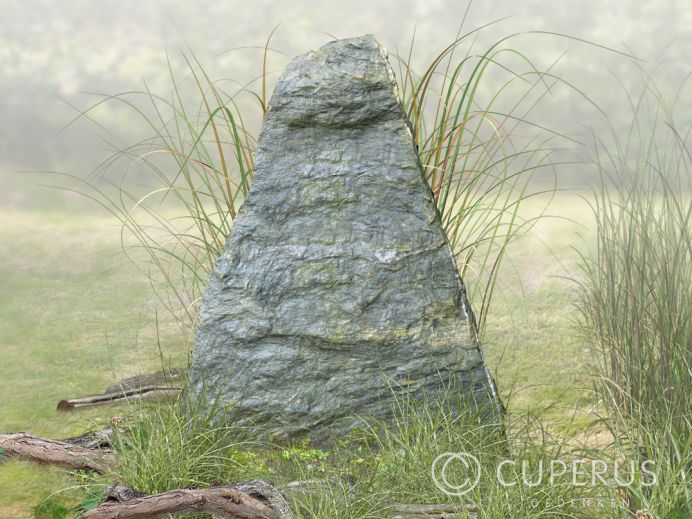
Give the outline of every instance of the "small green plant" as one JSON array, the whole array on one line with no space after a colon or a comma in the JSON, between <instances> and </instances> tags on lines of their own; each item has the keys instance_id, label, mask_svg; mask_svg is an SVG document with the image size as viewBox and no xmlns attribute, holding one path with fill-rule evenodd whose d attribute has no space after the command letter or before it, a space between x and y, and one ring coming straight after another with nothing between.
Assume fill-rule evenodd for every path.
<instances>
[{"instance_id":1,"label":"small green plant","mask_svg":"<svg viewBox=\"0 0 692 519\"><path fill-rule=\"evenodd\" d=\"M35 509L34 514L35 519L67 519L70 511L67 507L54 498L50 497L41 502Z\"/></svg>"},{"instance_id":2,"label":"small green plant","mask_svg":"<svg viewBox=\"0 0 692 519\"><path fill-rule=\"evenodd\" d=\"M284 460L290 461L293 460L310 462L315 461L321 461L326 460L331 453L328 451L311 447L310 443L307 439L298 444L289 446L282 450L281 454Z\"/></svg>"}]
</instances>

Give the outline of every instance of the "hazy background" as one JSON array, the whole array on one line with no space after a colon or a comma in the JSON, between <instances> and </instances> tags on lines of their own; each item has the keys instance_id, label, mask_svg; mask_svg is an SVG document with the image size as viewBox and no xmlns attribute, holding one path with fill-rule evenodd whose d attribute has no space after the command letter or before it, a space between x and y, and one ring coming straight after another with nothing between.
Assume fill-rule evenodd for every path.
<instances>
[{"instance_id":1,"label":"hazy background","mask_svg":"<svg viewBox=\"0 0 692 519\"><path fill-rule=\"evenodd\" d=\"M120 147L145 134L141 120L123 106L112 102L93 112L93 121L82 119L61 131L81 110L101 99L97 96L148 88L165 96L171 92L167 55L175 72L184 78L186 68L180 52L192 50L212 77L247 82L260 73L261 48L272 29L281 24L272 42L271 70L279 72L291 56L310 50L335 37L374 33L390 51L405 53L416 27L415 63L422 65L454 39L468 4L449 0L345 1L306 0L287 2L264 0L249 1L94 0L0 0L0 200L5 207L47 207L63 209L82 204L78 197L39 187L59 181L35 171L60 171L84 177L113 152L102 136ZM478 50L511 33L534 30L562 33L633 54L652 64L664 58L657 80L671 91L679 86L689 68L692 45L692 6L688 0L566 0L556 1L530 0L516 1L473 2L465 24L465 31L504 17L509 17L479 34ZM530 35L515 39L511 45L542 66L547 66L566 51L555 70L607 109L616 122L627 124L627 102L612 75L616 74L628 87L637 88L637 69L620 56L569 39ZM599 114L567 90L557 88L535 118L553 129L583 135ZM567 169L564 174L567 183L581 182L579 169ZM685 91L679 109L689 115L691 93Z\"/></svg>"}]
</instances>

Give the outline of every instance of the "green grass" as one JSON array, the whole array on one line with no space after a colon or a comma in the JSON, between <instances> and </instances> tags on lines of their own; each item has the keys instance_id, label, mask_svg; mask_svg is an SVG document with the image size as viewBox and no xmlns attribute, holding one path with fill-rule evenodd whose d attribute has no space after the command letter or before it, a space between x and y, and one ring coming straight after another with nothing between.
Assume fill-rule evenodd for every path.
<instances>
[{"instance_id":1,"label":"green grass","mask_svg":"<svg viewBox=\"0 0 692 519\"><path fill-rule=\"evenodd\" d=\"M496 465L506 457L530 462L529 474L535 479L539 460L544 462L566 455L563 444L546 434L540 422L527 415L510 414L507 421L510 430L506 438L504 429L485 423L476 416L460 414L455 410L453 392L443 400L421 404L404 401L397 402L399 409L394 424L383 424L365 436L373 449L370 465L370 492L385 497L385 502L417 503L454 503L461 512L465 504L472 503L479 507L484 517L530 517L549 516L553 507L566 515L580 516L577 503L584 495L580 490L565 484L542 484L530 488L519 485L508 487L501 486L496 477ZM471 492L459 497L445 495L436 486L431 476L431 468L436 458L444 452L465 452L474 455L480 463L481 470L479 483ZM461 482L469 475L460 466L453 464L448 474L450 482ZM510 469L505 477L515 479L518 474ZM561 507L555 505L560 499L566 504Z\"/></svg>"},{"instance_id":2,"label":"green grass","mask_svg":"<svg viewBox=\"0 0 692 519\"><path fill-rule=\"evenodd\" d=\"M0 393L3 397L0 413L0 431L26 431L56 439L79 434L100 424L107 423L110 416L120 414L123 409L109 407L70 413L58 413L55 408L59 399L102 392L115 376L121 377L157 369L160 365L152 323L156 307L146 282L129 263L124 262L118 241L118 226L111 219L85 214L71 214L5 211L0 226L0 337ZM2 517L28 517L31 507L38 505L42 497L67 485L69 480L61 470L14 461L0 467L0 508ZM172 363L179 365L184 362L186 351L177 328L164 322L161 336Z\"/></svg>"},{"instance_id":3,"label":"green grass","mask_svg":"<svg viewBox=\"0 0 692 519\"><path fill-rule=\"evenodd\" d=\"M160 365L154 319L158 301L149 288L147 277L122 258L119 222L106 216L28 212L8 213L0 224L0 284L4 297L1 301L2 357L0 364L0 390L5 398L0 410L0 431L22 430L54 438L67 437L108 421L109 416L129 414L130 406L105 407L58 414L54 407L60 398L102 391L114 378L157 369ZM584 365L584 348L577 343L570 328L567 284L555 276L565 275L541 244L539 237L528 236L516 243L517 259L506 264L497 316L489 324L485 351L502 391L514 390L510 406L517 411L545 407L546 402L565 402L549 411L550 422L558 430L569 434L578 432L570 422L575 407L587 417L591 407L588 398L589 377ZM7 518L25 518L46 497L59 489L75 485L75 481L62 470L13 461L0 467L0 509ZM540 238L550 241L567 268L575 256L570 247L574 233L581 229L577 224L558 219L545 221L537 228ZM165 322L160 312L161 340L173 366L185 365L188 346L175 322ZM588 206L575 195L563 195L558 204L570 208L566 216L582 221L590 215ZM79 492L68 497L63 492L56 497L61 504L74 504L83 494ZM526 204L527 216L543 209L543 201Z\"/></svg>"},{"instance_id":4,"label":"green grass","mask_svg":"<svg viewBox=\"0 0 692 519\"><path fill-rule=\"evenodd\" d=\"M569 479L551 484L546 476L538 485L503 487L495 478L495 466L507 457L527 462L527 468L507 468L506 479L540 478L540 463L547 465L551 459L567 459L576 456L564 441L552 436L533 415L511 415L509 442L501 426L482 424L482 419L472 414L459 414L453 390L440 400L428 402L398 400L394 423L364 422L360 430L349 437L341 439L327 451L312 448L307 444L282 446L242 440L243 435L229 426L214 425L213 417L193 412L186 417L179 404L154 407L133 406L127 420L132 432L115 443L120 467L94 482L117 480L126 485L152 492L187 486L206 487L222 481L241 481L261 477L280 485L293 480L320 479L315 492L298 496L294 507L299 517L340 518L387 517L395 503L431 503L454 504L461 512L468 503L476 503L483 512L483 517L500 518L508 517L527 518L546 516L592 517L581 504L584 499L595 495L592 490L573 487ZM465 496L449 496L438 490L431 476L433 461L443 452L469 452L482 463L479 486ZM459 465L453 465L448 474L451 481L461 481L466 475ZM185 402L188 408L197 409L193 402Z\"/></svg>"},{"instance_id":5,"label":"green grass","mask_svg":"<svg viewBox=\"0 0 692 519\"><path fill-rule=\"evenodd\" d=\"M168 404L145 406L133 404L128 408L127 419L132 429L131 433L118 436L114 447L121 463L117 470L109 476L145 493L157 493L176 488L191 486L207 486L213 482L246 481L267 472L266 464L261 457L253 453L254 443L248 440L235 440L241 435L230 426L214 424L211 415L198 411L193 401L188 407L191 411L189 416L182 412L181 401Z\"/></svg>"},{"instance_id":6,"label":"green grass","mask_svg":"<svg viewBox=\"0 0 692 519\"><path fill-rule=\"evenodd\" d=\"M588 203L577 193L557 193L545 217L537 221L531 231L514 243L499 276L498 295L494 302L493 317L488 323L483 348L488 362L493 368L502 397L516 412L539 410L554 431L565 437L582 439L592 443L601 441L604 429L597 425L593 414L595 403L588 363L593 354L571 328L577 296L571 278L579 260L578 251L594 246L593 219ZM536 198L523 204L520 216L529 220L545 210L546 201Z\"/></svg>"},{"instance_id":7,"label":"green grass","mask_svg":"<svg viewBox=\"0 0 692 519\"><path fill-rule=\"evenodd\" d=\"M112 365L119 377L160 366L152 317L157 301L148 289L147 278L121 259L118 222L107 218L18 212L0 228L0 234L14 247L3 249L2 285L11 296L4 300L3 327L3 350L12 361L1 363L3 394L15 395L0 411L3 430L26 430L51 437L74 435L114 414L127 416L134 423L147 416L146 426L123 445L127 464L117 476L152 491L188 481L202 483L220 479L237 480L260 476L281 480L323 476L341 471L359 473L360 482L379 499L360 499L343 507L344 488L338 485L305 504L307 517L343 517L376 517L384 505L382 492L391 487L403 501L409 484L430 499L439 497L428 481L421 487L428 472L416 464L413 451L407 457L406 471L394 476L387 466L398 463L397 434L371 439L389 445L375 457L353 448L330 453L330 460L304 447L272 448L258 455L257 448L228 450L217 441L222 431L202 427L188 435L180 434L186 421L175 407L143 408L133 405L57 414L54 402L63 396L99 391L112 380ZM595 400L588 363L595 357L574 331L572 305L578 295L568 277L580 260L573 246L582 251L597 244L589 203L575 194L558 194L555 203L562 217L541 219L531 233L514 244L515 253L502 267L496 317L489 321L484 349L513 417L512 433L518 440L517 452L535 459L561 447L558 440L547 438L545 444L525 442L527 436L547 429L573 446L585 440L590 445L605 445L612 439L594 413L603 411ZM8 518L30 516L43 499L62 488L105 483L111 479L74 479L59 469L45 469L27 463L13 462L0 468L0 509ZM162 338L166 351L179 352L173 364L184 365L186 348L175 325L164 323ZM61 492L48 502L68 509L85 497L84 490ZM56 297L58 289L64 304L53 304L43 328L34 321L43 311L24 312ZM521 501L521 495L514 494L497 499L496 517L503 517L506 507ZM472 441L473 429L461 423L453 430L453 441ZM522 215L528 218L544 208L544 200L525 203ZM521 418L528 410L542 411L542 422ZM430 443L416 447L432 456L435 445ZM200 444L200 451L186 451L185 445ZM79 353L66 357L61 353L76 348ZM29 364L40 365L40 377L35 368L25 372ZM45 231L29 233L41 223ZM369 458L378 459L378 465L368 465ZM498 490L487 486L484 491L492 494ZM22 386L22 393L9 389ZM23 347L16 351L19 338Z\"/></svg>"}]
</instances>

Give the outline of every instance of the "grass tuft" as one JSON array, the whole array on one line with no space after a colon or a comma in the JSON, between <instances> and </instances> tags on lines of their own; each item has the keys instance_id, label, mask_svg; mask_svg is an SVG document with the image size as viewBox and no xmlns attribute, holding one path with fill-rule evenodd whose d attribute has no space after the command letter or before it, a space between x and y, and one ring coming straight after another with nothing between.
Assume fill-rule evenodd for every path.
<instances>
[{"instance_id":1,"label":"grass tuft","mask_svg":"<svg viewBox=\"0 0 692 519\"><path fill-rule=\"evenodd\" d=\"M642 71L645 84L641 95L630 99L633 117L629 132L623 135L614 134L612 142L597 140L594 147L602 183L594 194L593 210L597 225L597 246L594 254L582 256L581 298L578 305L581 329L586 340L599 354L596 365L596 389L608 412L606 423L613 434L615 451L625 458L655 462L659 478L658 484L642 492L627 492L632 509L649 509L662 518L684 509L689 513L692 497L687 479L692 457L692 399L692 355L692 197L690 193L692 162L689 141L692 124L677 122L674 103L668 103L652 78Z\"/></svg>"},{"instance_id":2,"label":"grass tuft","mask_svg":"<svg viewBox=\"0 0 692 519\"><path fill-rule=\"evenodd\" d=\"M177 488L196 487L207 487L213 484L244 481L266 472L267 468L264 463L253 451L254 444L246 438L240 441L238 432L228 425L218 425L211 414L197 411L184 412L180 401L175 403L144 407L132 403L128 419L128 431L118 436L114 446L119 464L112 477L142 492L157 493ZM187 409L200 409L187 405Z\"/></svg>"}]
</instances>

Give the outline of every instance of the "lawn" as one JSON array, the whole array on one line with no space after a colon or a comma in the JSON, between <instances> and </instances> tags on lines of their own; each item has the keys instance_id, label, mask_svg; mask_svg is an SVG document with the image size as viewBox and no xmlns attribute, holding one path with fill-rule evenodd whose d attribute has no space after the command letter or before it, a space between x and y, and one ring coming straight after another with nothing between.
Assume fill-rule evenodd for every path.
<instances>
[{"instance_id":1,"label":"lawn","mask_svg":"<svg viewBox=\"0 0 692 519\"><path fill-rule=\"evenodd\" d=\"M116 378L158 369L161 364L156 345L154 321L157 305L152 301L146 280L123 256L120 246L119 227L110 220L82 213L72 214L9 211L4 213L0 228L0 338L0 392L2 399L0 410L0 429L4 432L26 431L53 438L62 438L79 434L104 422L119 411L114 408L101 408L73 413L56 412L56 405L59 399L101 392ZM41 467L15 461L4 464L0 470L0 508L2 517L29 517L33 508L51 492L74 483L58 469ZM187 353L178 333L161 338L172 358L164 361L181 364Z\"/></svg>"},{"instance_id":2,"label":"lawn","mask_svg":"<svg viewBox=\"0 0 692 519\"><path fill-rule=\"evenodd\" d=\"M6 212L0 224L0 353L0 369L0 432L26 431L52 438L69 437L106 422L123 410L113 406L69 412L56 412L59 399L100 392L116 378L159 369L161 365L184 366L189 347L181 330L159 313L163 359L158 352L155 322L158 308L146 278L121 253L119 225L105 216L17 210ZM594 408L588 368L590 353L578 339L572 327L574 291L569 277L575 275L576 251L588 245L593 237L592 218L587 202L575 194L559 194L550 211L560 216L542 219L531 233L512 245L501 278L502 283L490 315L484 349L499 386L513 412L539 408L558 434L582 440L584 434L597 438L599 429L592 424ZM5 519L30 517L35 507L53 492L76 484L64 471L11 460L0 468L0 509ZM525 215L533 214L544 204L529 201Z\"/></svg>"}]
</instances>

